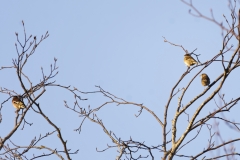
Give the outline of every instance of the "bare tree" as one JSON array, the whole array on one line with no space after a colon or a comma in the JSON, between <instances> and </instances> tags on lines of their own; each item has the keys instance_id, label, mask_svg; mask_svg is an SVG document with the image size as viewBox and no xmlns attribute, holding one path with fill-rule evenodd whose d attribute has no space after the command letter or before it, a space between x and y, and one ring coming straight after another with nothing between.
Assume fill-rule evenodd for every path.
<instances>
[{"instance_id":1,"label":"bare tree","mask_svg":"<svg viewBox=\"0 0 240 160\"><path fill-rule=\"evenodd\" d=\"M36 36L27 36L23 21L24 37L23 43L19 40L18 33L16 33L17 42L16 45L17 58L13 60L13 65L9 67L2 67L1 70L6 69L13 69L15 70L22 89L23 89L23 94L16 93L14 90L2 87L0 93L8 95L7 99L1 103L0 114L5 105L12 97L17 95L27 101L26 108L16 111L15 124L7 135L1 135L0 144L0 159L35 159L43 157L55 155L61 159L71 159L71 154L77 154L78 150L71 152L70 146L66 145L68 137L64 137L59 126L55 124L47 114L43 111L42 107L38 101L41 96L46 93L46 87L55 87L62 88L64 92L68 92L72 94L74 98L74 106L70 105L65 99L64 103L65 107L82 118L79 126L75 131L81 132L84 122L88 120L100 126L112 142L112 144L108 145L102 150L96 150L99 152L103 152L107 150L114 149L118 150L117 160L124 159L129 159L133 160L145 158L152 159L160 159L160 157L156 157L153 152L156 151L161 152L163 160L167 159L171 160L175 157L183 157L189 159L219 159L221 158L234 159L234 156L239 156L234 147L234 142L238 142L240 138L236 138L226 141L223 139L217 123L223 121L233 131L239 132L239 123L231 120L222 113L233 111L232 110L240 99L239 95L227 101L221 91L227 79L235 72L240 65L240 10L238 11L236 7L239 1L229 1L230 20L223 14L224 22L218 22L214 17L213 11L211 9L211 17L205 16L193 5L192 1L180 0L192 9L188 12L195 17L202 18L214 23L221 28L223 38L221 47L219 52L210 59L205 62L201 61L201 55L196 53L196 49L190 53L183 45L174 43L163 37L164 41L174 47L178 47L185 53L195 58L198 63L191 67L187 67L171 90L170 94L165 106L165 110L163 114L157 113L141 103L131 102L117 96L105 90L101 86L96 86L96 91L84 92L75 87L66 86L56 83L55 79L58 73L57 60L55 57L48 74L42 69L42 78L40 82L35 85L23 69L37 48L49 35L47 31L38 41ZM145 111L154 118L162 129L162 140L156 145L148 145L143 141L134 140L131 136L127 139L121 138L121 135L117 135L107 127L99 116L98 112L108 105L127 105L139 108L139 112L134 116L138 117ZM30 109L44 118L47 123L53 130L38 138L34 137L28 145L24 146L15 144L11 139L21 125L23 130L25 126L33 124L27 121L25 117L28 113ZM183 101L192 85L192 82L207 68L215 63L221 63L221 67L217 69L223 71L215 79L211 79L211 82L207 81L205 89L190 100L184 104ZM88 96L92 94L98 94L108 99L105 102L94 108L91 105L85 106L81 104L87 98L82 98L82 95ZM207 143L199 144L194 146L198 153L181 153L182 150L192 144L199 138L204 127L210 133L206 136ZM51 140L51 136L56 133L62 145L63 150L60 150L58 145L54 149L47 146L39 145L39 142L47 138ZM180 126L178 123L181 117L187 117L187 125L183 133L177 132ZM215 111L201 112L210 105L210 101L215 104ZM213 156L208 156L213 152L224 148L224 153ZM27 152L36 153L41 153L34 150L45 150L48 152L37 155L30 156ZM185 87L179 84L185 79L189 81ZM174 115L170 115L169 110L170 107L174 107L175 111ZM217 144L214 138L219 139L221 143ZM221 105L216 102L216 98L220 99ZM189 73L195 73L189 80ZM177 98L177 104L173 104ZM169 122L169 117L173 118ZM205 98L204 95L210 95ZM2 113L0 119L2 122Z\"/></svg>"},{"instance_id":2,"label":"bare tree","mask_svg":"<svg viewBox=\"0 0 240 160\"><path fill-rule=\"evenodd\" d=\"M49 36L48 32L41 36L40 40L37 40L37 37L32 35L28 36L25 30L24 22L22 21L24 32L24 39L22 43L19 39L18 33L16 33L17 42L15 45L17 54L17 58L12 60L13 66L7 67L2 67L1 70L11 68L16 70L17 77L24 92L25 93L21 95L13 90L5 88L1 88L0 92L9 95L9 98L2 102L1 105L0 111L2 111L4 104L8 101L14 96L18 96L21 98L27 99L27 104L24 110L20 111L16 110L15 124L8 134L0 138L1 159L35 159L48 156L55 155L59 157L60 159L64 159L60 153L63 152L67 159L71 159L69 154L77 154L78 150L71 152L67 145L67 141L62 135L62 133L59 127L51 121L51 120L43 111L40 105L37 101L45 92L47 87L55 87L53 86L62 87L68 89L69 87L62 86L57 84L53 80L58 73L58 68L56 65L57 60L55 57L52 65L51 63L50 72L46 75L44 72L42 67L42 78L38 84L34 84L28 76L24 72L24 68L26 64L30 59L35 52L38 46ZM48 123L55 130L48 132L43 136L40 134L37 138L37 134L27 146L21 146L14 143L10 138L14 135L21 125L23 130L26 124L33 125L26 121L25 117L31 108L36 114L40 114ZM63 151L57 149L53 149L49 147L37 144L41 141L51 136L56 133L63 147ZM30 158L24 155L29 151L35 149L48 150L48 153L44 153L35 156L35 154ZM2 113L0 116L0 121L2 121ZM31 87L27 87L28 84Z\"/></svg>"}]
</instances>

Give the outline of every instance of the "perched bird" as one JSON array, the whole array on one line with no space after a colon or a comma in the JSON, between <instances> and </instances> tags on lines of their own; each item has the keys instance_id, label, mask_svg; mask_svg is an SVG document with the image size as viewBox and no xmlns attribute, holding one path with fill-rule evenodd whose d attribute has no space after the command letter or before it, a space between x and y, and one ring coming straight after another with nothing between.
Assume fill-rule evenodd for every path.
<instances>
[{"instance_id":1,"label":"perched bird","mask_svg":"<svg viewBox=\"0 0 240 160\"><path fill-rule=\"evenodd\" d=\"M210 79L207 74L203 73L202 75L201 73L201 82L203 86L208 86L210 83Z\"/></svg>"},{"instance_id":2,"label":"perched bird","mask_svg":"<svg viewBox=\"0 0 240 160\"><path fill-rule=\"evenodd\" d=\"M18 110L22 108L26 108L26 107L23 102L22 102L18 96L14 96L12 100L12 103L14 107Z\"/></svg>"},{"instance_id":3,"label":"perched bird","mask_svg":"<svg viewBox=\"0 0 240 160\"><path fill-rule=\"evenodd\" d=\"M197 64L197 62L191 55L187 53L187 54L184 55L184 63L189 67L193 65Z\"/></svg>"}]
</instances>

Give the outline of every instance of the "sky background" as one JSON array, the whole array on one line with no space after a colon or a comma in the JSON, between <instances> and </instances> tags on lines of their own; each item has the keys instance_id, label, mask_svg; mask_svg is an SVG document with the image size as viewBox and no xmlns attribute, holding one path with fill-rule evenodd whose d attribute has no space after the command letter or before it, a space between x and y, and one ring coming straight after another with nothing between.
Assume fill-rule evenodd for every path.
<instances>
[{"instance_id":1,"label":"sky background","mask_svg":"<svg viewBox=\"0 0 240 160\"><path fill-rule=\"evenodd\" d=\"M221 31L219 27L208 21L191 16L188 12L190 8L178 0L158 0L148 1L144 0L118 1L103 0L99 1L44 1L0 1L0 12L1 25L0 34L0 66L12 66L12 59L18 57L15 48L16 39L15 32L23 39L22 19L25 24L27 35L36 35L38 40L47 30L51 36L42 42L28 62L24 70L35 85L41 80L41 66L47 74L55 56L58 60L59 73L55 79L58 84L75 86L82 91L96 91L95 85L99 85L107 91L128 101L142 103L157 114L163 121L163 112L172 87L186 70L183 60L184 53L182 49L164 42L163 36L171 42L182 45L190 52L197 48L195 54L202 54L199 58L201 62L205 62L218 53L222 45ZM79 149L79 154L71 155L72 159L114 159L118 154L115 148L100 153L96 152L96 148L103 149L112 144L111 140L106 136L100 126L89 121L85 121L81 135L74 131L81 124L81 117L64 107L63 99L67 101L69 105L73 105L74 99L72 94L60 88L47 88L47 91L38 101L45 112L53 122L60 126L64 139L68 141L67 146L74 151ZM155 145L162 144L162 131L160 126L152 116L144 111L138 119L133 115L138 113L139 108L129 105L118 106L114 105L107 105L97 115L102 119L106 127L124 140L128 140L130 136L137 141L144 142L148 145ZM43 118L30 110L26 117L27 121L34 124L30 126L25 126L24 130L19 129L11 139L19 145L28 145L35 136L43 135L54 130ZM211 0L203 0L193 4L205 15L210 16L210 9L212 7L216 20L223 21L223 14L230 17L227 1ZM181 150L179 154L195 155L207 147L209 135L208 129L204 126L198 139ZM5 87L18 93L23 94L14 69L0 70L1 81L0 87ZM14 110L10 101L5 104L2 110L3 120L0 126L0 136L3 137L13 128L15 115ZM227 81L220 93L224 93L227 101L239 96L239 86L234 85L240 80L236 70ZM192 84L187 93L183 102L185 104L204 90L200 83L199 76ZM90 100L80 103L84 107L90 106L94 109L107 100L100 94L82 96ZM41 141L39 145L44 145L61 150L62 146L59 141L56 134L45 140ZM222 71L221 64L216 63L203 71L209 75L211 80L215 79ZM240 133L230 130L224 123L220 121L221 133L226 141L232 139ZM171 126L170 124L177 106L177 96L170 104L168 130ZM178 124L178 136L187 128L187 117L182 116ZM231 112L225 114L228 119L238 121L238 104ZM201 68L201 66L188 75L180 84L180 88L184 87ZM207 97L212 93L214 87L209 92L188 110L189 114ZM212 101L200 114L212 112L216 106ZM160 159L163 154L155 150L154 154L156 159ZM2 93L0 99L1 103L9 97ZM216 155L220 152L212 152L206 156ZM195 134L189 134L188 139L192 138ZM35 150L34 155L42 153ZM236 147L240 147L238 143L234 143ZM58 159L55 155L50 159ZM143 155L147 152L139 152ZM215 100L220 103L216 96ZM210 120L210 124L215 123Z\"/></svg>"}]
</instances>

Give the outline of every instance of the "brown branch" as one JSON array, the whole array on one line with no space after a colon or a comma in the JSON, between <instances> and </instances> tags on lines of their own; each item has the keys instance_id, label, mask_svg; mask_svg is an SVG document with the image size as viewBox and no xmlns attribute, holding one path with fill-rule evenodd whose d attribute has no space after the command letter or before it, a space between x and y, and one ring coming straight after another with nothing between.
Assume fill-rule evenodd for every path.
<instances>
[{"instance_id":1,"label":"brown branch","mask_svg":"<svg viewBox=\"0 0 240 160\"><path fill-rule=\"evenodd\" d=\"M192 159L195 159L200 156L207 152L212 151L210 150L215 150L219 148L224 146L233 142L239 141L240 139L239 138L237 139L231 140L221 144L215 147L208 148L204 150L200 153L193 157Z\"/></svg>"}]
</instances>

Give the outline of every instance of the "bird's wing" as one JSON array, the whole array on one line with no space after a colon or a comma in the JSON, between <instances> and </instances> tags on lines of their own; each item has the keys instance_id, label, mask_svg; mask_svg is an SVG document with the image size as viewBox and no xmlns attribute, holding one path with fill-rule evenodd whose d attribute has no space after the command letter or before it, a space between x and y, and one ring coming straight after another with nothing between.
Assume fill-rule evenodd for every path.
<instances>
[{"instance_id":1,"label":"bird's wing","mask_svg":"<svg viewBox=\"0 0 240 160\"><path fill-rule=\"evenodd\" d=\"M23 102L19 101L14 101L12 102L20 107L18 108L25 108L25 106Z\"/></svg>"}]
</instances>

